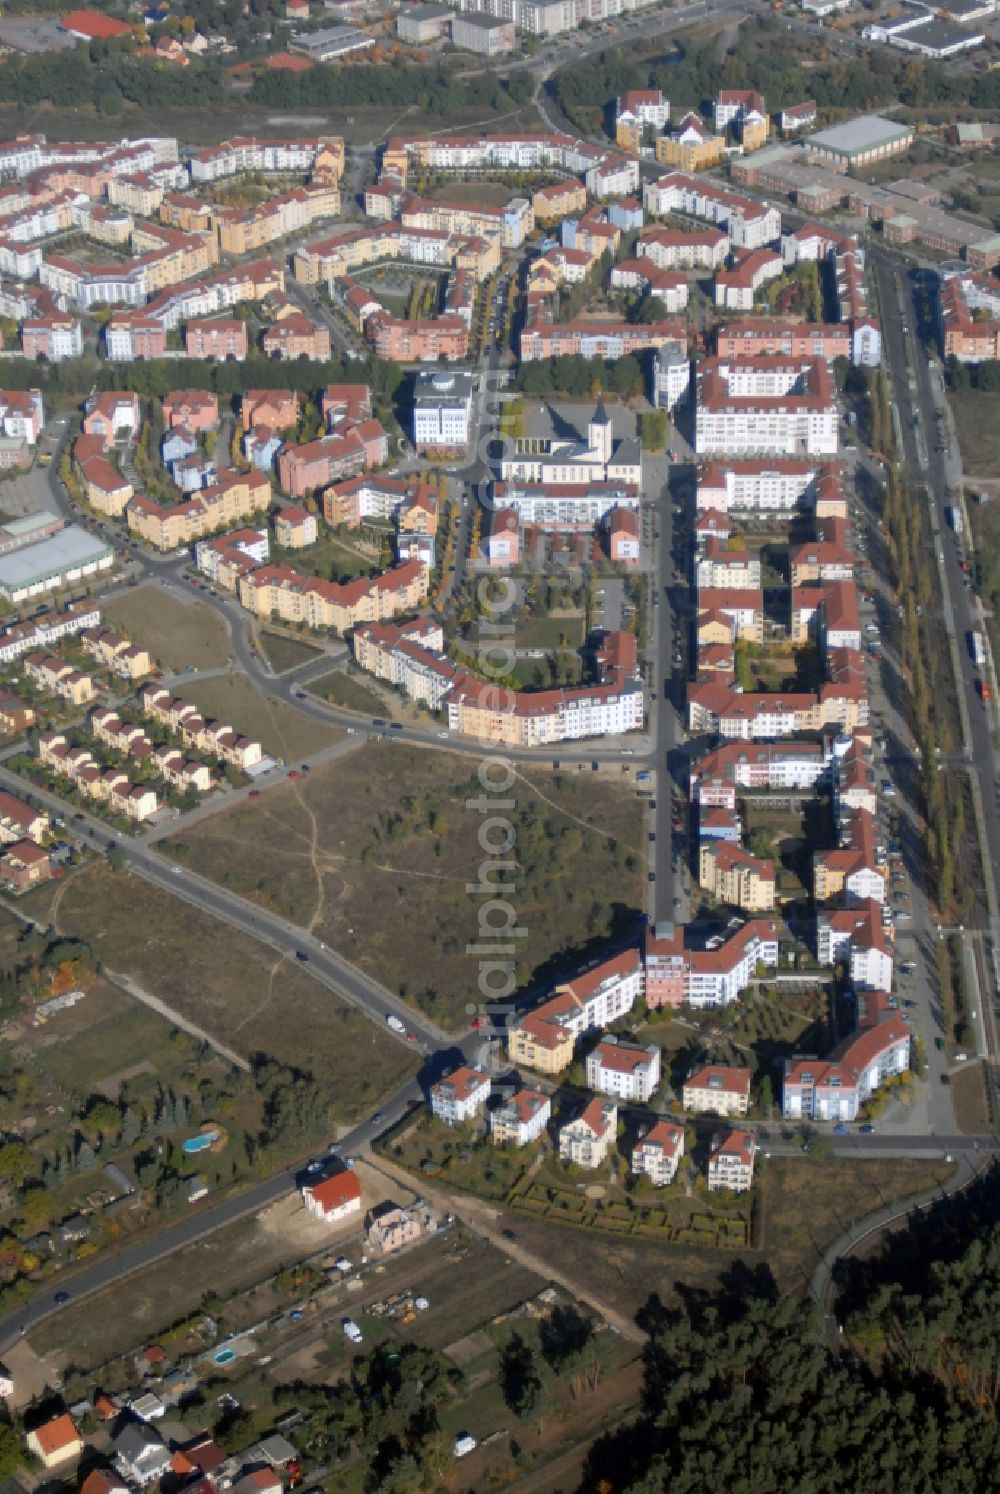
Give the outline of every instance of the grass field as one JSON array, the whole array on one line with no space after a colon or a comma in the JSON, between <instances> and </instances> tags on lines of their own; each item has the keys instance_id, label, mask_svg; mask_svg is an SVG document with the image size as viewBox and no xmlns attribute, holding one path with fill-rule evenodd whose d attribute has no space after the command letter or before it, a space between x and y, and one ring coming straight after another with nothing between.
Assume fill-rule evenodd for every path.
<instances>
[{"instance_id":1,"label":"grass field","mask_svg":"<svg viewBox=\"0 0 1000 1494\"><path fill-rule=\"evenodd\" d=\"M101 606L105 621L125 634L135 643L147 647L164 670L180 671L190 664L199 669L217 667L226 663L231 656L231 644L225 623L215 610L200 602L182 603L161 587L149 584L128 592Z\"/></svg>"},{"instance_id":2,"label":"grass field","mask_svg":"<svg viewBox=\"0 0 1000 1494\"><path fill-rule=\"evenodd\" d=\"M303 641L270 632L265 629L261 631L260 640L261 647L271 667L276 673L281 674L318 657L323 651Z\"/></svg>"},{"instance_id":3,"label":"grass field","mask_svg":"<svg viewBox=\"0 0 1000 1494\"><path fill-rule=\"evenodd\" d=\"M363 684L341 671L335 671L310 681L306 688L314 695L334 705L368 715L384 715L386 708L380 698Z\"/></svg>"},{"instance_id":4,"label":"grass field","mask_svg":"<svg viewBox=\"0 0 1000 1494\"><path fill-rule=\"evenodd\" d=\"M947 1181L954 1169L940 1160L930 1161L902 1158L821 1161L806 1156L800 1158L772 1158L766 1162L760 1179L767 1260L782 1289L798 1293L808 1288L809 1277L829 1245L860 1219L886 1205L902 1203Z\"/></svg>"},{"instance_id":5,"label":"grass field","mask_svg":"<svg viewBox=\"0 0 1000 1494\"><path fill-rule=\"evenodd\" d=\"M242 674L190 682L183 687L184 697L199 707L203 713L228 722L239 732L259 740L268 753L288 761L309 756L341 740L344 734L340 729L315 720L287 703L255 689Z\"/></svg>"},{"instance_id":6,"label":"grass field","mask_svg":"<svg viewBox=\"0 0 1000 1494\"><path fill-rule=\"evenodd\" d=\"M382 742L313 770L307 781L269 792L265 802L243 805L192 827L168 841L170 852L205 875L305 926L440 1021L458 1023L477 994L478 958L465 949L478 938L479 899L466 890L477 878L484 856L478 840L481 812L466 804L482 795L475 759ZM519 986L573 951L573 967L583 958L582 947L633 927L642 896L641 805L624 781L591 774L557 774L533 769L520 771L511 791L516 893L518 925L525 928L516 973Z\"/></svg>"},{"instance_id":7,"label":"grass field","mask_svg":"<svg viewBox=\"0 0 1000 1494\"><path fill-rule=\"evenodd\" d=\"M967 478L1000 478L1000 423L996 419L996 396L989 392L976 390L950 391L949 398L958 434L964 473Z\"/></svg>"},{"instance_id":8,"label":"grass field","mask_svg":"<svg viewBox=\"0 0 1000 1494\"><path fill-rule=\"evenodd\" d=\"M378 557L367 556L324 527L316 544L292 551L285 551L275 548L272 555L272 564L287 564L304 574L341 582L369 575L378 569Z\"/></svg>"},{"instance_id":9,"label":"grass field","mask_svg":"<svg viewBox=\"0 0 1000 1494\"><path fill-rule=\"evenodd\" d=\"M48 900L60 930L86 940L107 968L128 975L185 1017L241 1054L267 1053L283 1063L312 1071L335 1086L334 1117L339 1121L350 1118L413 1071L413 1061L400 1044L298 967L186 903L168 895L131 873L113 873L104 865L94 865L68 878ZM125 1056L114 1048L99 1059L102 1074L114 1072ZM40 899L31 912L43 917L46 909ZM107 1036L117 1043L113 1027Z\"/></svg>"}]
</instances>

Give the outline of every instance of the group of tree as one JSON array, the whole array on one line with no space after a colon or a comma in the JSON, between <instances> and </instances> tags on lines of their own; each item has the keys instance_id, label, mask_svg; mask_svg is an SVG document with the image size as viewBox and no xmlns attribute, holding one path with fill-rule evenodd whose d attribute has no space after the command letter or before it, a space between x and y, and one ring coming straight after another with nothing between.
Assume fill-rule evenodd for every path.
<instances>
[{"instance_id":1,"label":"group of tree","mask_svg":"<svg viewBox=\"0 0 1000 1494\"><path fill-rule=\"evenodd\" d=\"M676 1309L652 1298L640 1318L649 1332L640 1417L594 1444L581 1488L635 1494L722 1489L738 1494L841 1494L874 1494L891 1488L919 1494L964 1494L964 1490L995 1488L1000 1439L996 1414L1000 1385L1000 1350L994 1325L1000 1301L1000 1235L993 1177L981 1190L981 1205L969 1232L969 1209L943 1205L940 1225L929 1228L924 1215L883 1256L859 1269L845 1338L837 1353L824 1344L821 1316L812 1305L781 1293L767 1269L734 1268L717 1293L686 1288Z\"/></svg>"},{"instance_id":2,"label":"group of tree","mask_svg":"<svg viewBox=\"0 0 1000 1494\"><path fill-rule=\"evenodd\" d=\"M537 396L557 393L579 398L604 393L616 394L623 399L640 397L648 386L644 365L652 354L642 359L629 355L612 362L573 354L565 357L534 361L520 364L515 375L515 387L523 394Z\"/></svg>"}]
</instances>

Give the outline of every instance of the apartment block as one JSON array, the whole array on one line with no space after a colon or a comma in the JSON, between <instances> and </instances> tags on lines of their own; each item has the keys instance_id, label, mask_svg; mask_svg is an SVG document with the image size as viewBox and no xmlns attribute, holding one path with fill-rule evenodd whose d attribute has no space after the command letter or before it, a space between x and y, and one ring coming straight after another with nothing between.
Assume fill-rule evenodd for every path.
<instances>
[{"instance_id":1,"label":"apartment block","mask_svg":"<svg viewBox=\"0 0 1000 1494\"><path fill-rule=\"evenodd\" d=\"M595 1169L603 1165L616 1138L617 1130L617 1106L612 1101L596 1098L590 1101L579 1116L559 1129L559 1159L565 1163L589 1169Z\"/></svg>"},{"instance_id":2,"label":"apartment block","mask_svg":"<svg viewBox=\"0 0 1000 1494\"><path fill-rule=\"evenodd\" d=\"M717 1065L707 1065L692 1073L683 1085L682 1098L684 1109L699 1114L714 1114L727 1118L739 1118L748 1115L750 1091L750 1074L748 1069Z\"/></svg>"},{"instance_id":3,"label":"apartment block","mask_svg":"<svg viewBox=\"0 0 1000 1494\"><path fill-rule=\"evenodd\" d=\"M655 1045L646 1047L621 1040L612 1034L601 1040L586 1059L586 1074L588 1086L598 1092L625 1101L648 1102L659 1083L661 1072L661 1049Z\"/></svg>"},{"instance_id":4,"label":"apartment block","mask_svg":"<svg viewBox=\"0 0 1000 1494\"><path fill-rule=\"evenodd\" d=\"M683 1126L662 1120L655 1123L633 1146L631 1156L631 1169L636 1175L648 1177L653 1184L659 1187L666 1186L673 1182L685 1150L685 1135Z\"/></svg>"}]
</instances>

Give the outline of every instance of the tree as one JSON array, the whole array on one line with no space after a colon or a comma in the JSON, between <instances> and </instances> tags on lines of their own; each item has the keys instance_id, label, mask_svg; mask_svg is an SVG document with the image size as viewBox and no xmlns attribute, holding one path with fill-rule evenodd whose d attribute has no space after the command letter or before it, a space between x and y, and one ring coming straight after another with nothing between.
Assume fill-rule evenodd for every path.
<instances>
[{"instance_id":1,"label":"tree","mask_svg":"<svg viewBox=\"0 0 1000 1494\"><path fill-rule=\"evenodd\" d=\"M567 1304L558 1304L541 1324L539 1334L541 1352L547 1364L557 1375L576 1356L582 1353L591 1340L593 1330L590 1321L582 1316L574 1306Z\"/></svg>"},{"instance_id":2,"label":"tree","mask_svg":"<svg viewBox=\"0 0 1000 1494\"><path fill-rule=\"evenodd\" d=\"M500 1379L501 1389L506 1405L518 1416L529 1417L537 1405L541 1388L541 1379L537 1371L534 1353L521 1335L515 1332L502 1348L500 1355Z\"/></svg>"},{"instance_id":3,"label":"tree","mask_svg":"<svg viewBox=\"0 0 1000 1494\"><path fill-rule=\"evenodd\" d=\"M7 1478L25 1466L26 1460L24 1453L22 1440L14 1426L8 1420L0 1420L0 1477Z\"/></svg>"}]
</instances>

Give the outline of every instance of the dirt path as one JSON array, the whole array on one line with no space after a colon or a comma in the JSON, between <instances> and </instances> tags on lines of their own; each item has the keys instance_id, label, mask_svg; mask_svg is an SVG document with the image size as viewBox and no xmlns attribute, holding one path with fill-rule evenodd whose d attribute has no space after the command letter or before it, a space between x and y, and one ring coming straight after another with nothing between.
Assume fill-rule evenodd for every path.
<instances>
[{"instance_id":1,"label":"dirt path","mask_svg":"<svg viewBox=\"0 0 1000 1494\"><path fill-rule=\"evenodd\" d=\"M519 1243L504 1238L499 1208L464 1194L442 1192L420 1179L421 1192L440 1209L452 1212L477 1234L508 1256L539 1276L560 1286L574 1298L587 1304L628 1341L640 1345L645 1344L646 1336L631 1319L622 1314L558 1269L551 1259L537 1256ZM400 1184L412 1189L414 1182L410 1175L383 1157L369 1158L369 1165Z\"/></svg>"},{"instance_id":2,"label":"dirt path","mask_svg":"<svg viewBox=\"0 0 1000 1494\"><path fill-rule=\"evenodd\" d=\"M209 1046L228 1062L248 1073L252 1069L246 1058L219 1041L215 1036L188 1019L165 1002L148 991L127 975L114 972L105 967L103 972L107 980L175 1026Z\"/></svg>"},{"instance_id":3,"label":"dirt path","mask_svg":"<svg viewBox=\"0 0 1000 1494\"><path fill-rule=\"evenodd\" d=\"M514 770L517 780L533 793L555 813L575 823L588 834L598 835L617 844L624 844L619 837L579 817L547 797L536 785L531 783L515 766ZM627 849L639 855L638 847L625 845Z\"/></svg>"}]
</instances>

